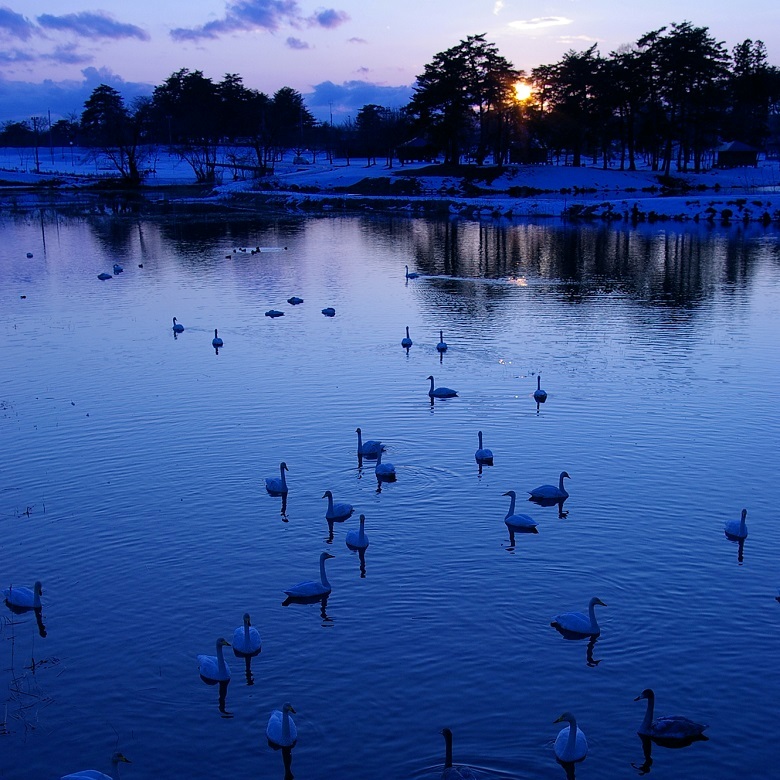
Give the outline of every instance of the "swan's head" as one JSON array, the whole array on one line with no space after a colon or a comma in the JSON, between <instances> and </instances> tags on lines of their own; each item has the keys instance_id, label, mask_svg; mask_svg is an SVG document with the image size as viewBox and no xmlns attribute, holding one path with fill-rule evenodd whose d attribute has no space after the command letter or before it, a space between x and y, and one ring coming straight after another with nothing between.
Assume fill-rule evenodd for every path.
<instances>
[{"instance_id":1,"label":"swan's head","mask_svg":"<svg viewBox=\"0 0 780 780\"><path fill-rule=\"evenodd\" d=\"M40 581L36 581L34 584L34 593L38 595L42 595L42 585Z\"/></svg>"},{"instance_id":2,"label":"swan's head","mask_svg":"<svg viewBox=\"0 0 780 780\"><path fill-rule=\"evenodd\" d=\"M111 760L113 764L124 763L133 763L120 752L115 752L112 756Z\"/></svg>"},{"instance_id":3,"label":"swan's head","mask_svg":"<svg viewBox=\"0 0 780 780\"><path fill-rule=\"evenodd\" d=\"M286 462L281 462L280 465L280 469L284 471L289 471L288 466L287 468Z\"/></svg>"},{"instance_id":4,"label":"swan's head","mask_svg":"<svg viewBox=\"0 0 780 780\"><path fill-rule=\"evenodd\" d=\"M575 716L569 712L565 712L559 716L553 723L563 722L567 722L572 725L576 724Z\"/></svg>"},{"instance_id":5,"label":"swan's head","mask_svg":"<svg viewBox=\"0 0 780 780\"><path fill-rule=\"evenodd\" d=\"M361 434L362 432L361 428L359 427L356 428L356 433Z\"/></svg>"},{"instance_id":6,"label":"swan's head","mask_svg":"<svg viewBox=\"0 0 780 780\"><path fill-rule=\"evenodd\" d=\"M250 617L249 613L244 613L243 618L243 623L246 627L250 625Z\"/></svg>"},{"instance_id":7,"label":"swan's head","mask_svg":"<svg viewBox=\"0 0 780 780\"><path fill-rule=\"evenodd\" d=\"M224 647L230 647L231 645L227 640L221 637L217 640L216 644L217 648Z\"/></svg>"},{"instance_id":8,"label":"swan's head","mask_svg":"<svg viewBox=\"0 0 780 780\"><path fill-rule=\"evenodd\" d=\"M571 478L567 471L562 471L560 477L562 478L560 479L567 478Z\"/></svg>"},{"instance_id":9,"label":"swan's head","mask_svg":"<svg viewBox=\"0 0 780 780\"><path fill-rule=\"evenodd\" d=\"M643 690L637 697L635 697L634 701L638 701L643 699L647 699L651 701L654 700L654 691L648 688Z\"/></svg>"},{"instance_id":10,"label":"swan's head","mask_svg":"<svg viewBox=\"0 0 780 780\"><path fill-rule=\"evenodd\" d=\"M504 496L509 496L515 498L516 496L516 492L512 490L511 490L501 494Z\"/></svg>"},{"instance_id":11,"label":"swan's head","mask_svg":"<svg viewBox=\"0 0 780 780\"><path fill-rule=\"evenodd\" d=\"M433 381L433 379L434 379L432 375L430 375L425 379Z\"/></svg>"},{"instance_id":12,"label":"swan's head","mask_svg":"<svg viewBox=\"0 0 780 780\"><path fill-rule=\"evenodd\" d=\"M603 606L607 606L603 601L596 597L592 597L590 601L590 605L592 606L599 605Z\"/></svg>"},{"instance_id":13,"label":"swan's head","mask_svg":"<svg viewBox=\"0 0 780 780\"><path fill-rule=\"evenodd\" d=\"M363 514L362 513L359 517L359 521L362 525L365 521L365 515Z\"/></svg>"},{"instance_id":14,"label":"swan's head","mask_svg":"<svg viewBox=\"0 0 780 780\"><path fill-rule=\"evenodd\" d=\"M287 702L283 705L282 712L297 714L296 711L291 704Z\"/></svg>"},{"instance_id":15,"label":"swan's head","mask_svg":"<svg viewBox=\"0 0 780 780\"><path fill-rule=\"evenodd\" d=\"M440 733L444 736L446 741L451 742L452 738L452 734L451 729L450 729L446 727L441 729Z\"/></svg>"},{"instance_id":16,"label":"swan's head","mask_svg":"<svg viewBox=\"0 0 780 780\"><path fill-rule=\"evenodd\" d=\"M744 521L745 521L747 513L747 510L743 508L741 515L741 520Z\"/></svg>"},{"instance_id":17,"label":"swan's head","mask_svg":"<svg viewBox=\"0 0 780 780\"><path fill-rule=\"evenodd\" d=\"M330 490L326 490L323 495L322 498L331 498L332 500L332 493Z\"/></svg>"},{"instance_id":18,"label":"swan's head","mask_svg":"<svg viewBox=\"0 0 780 780\"><path fill-rule=\"evenodd\" d=\"M320 558L321 561L323 562L328 559L332 558L336 557L335 556L327 552L322 552Z\"/></svg>"}]
</instances>

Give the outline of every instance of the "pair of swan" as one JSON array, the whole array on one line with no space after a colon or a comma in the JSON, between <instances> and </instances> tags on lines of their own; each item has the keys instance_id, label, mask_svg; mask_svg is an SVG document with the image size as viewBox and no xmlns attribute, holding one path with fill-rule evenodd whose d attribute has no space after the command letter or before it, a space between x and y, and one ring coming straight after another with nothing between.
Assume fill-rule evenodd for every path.
<instances>
[{"instance_id":1,"label":"pair of swan","mask_svg":"<svg viewBox=\"0 0 780 780\"><path fill-rule=\"evenodd\" d=\"M305 581L297 584L284 591L287 596L296 599L300 599L319 598L330 594L332 589L326 575L325 566L325 560L336 557L327 552L322 552L320 556L320 581Z\"/></svg>"},{"instance_id":2,"label":"pair of swan","mask_svg":"<svg viewBox=\"0 0 780 780\"><path fill-rule=\"evenodd\" d=\"M364 550L368 547L369 543L368 537L365 533L365 515L361 514L359 518L359 528L348 531L345 542L348 548L355 550Z\"/></svg>"},{"instance_id":3,"label":"pair of swan","mask_svg":"<svg viewBox=\"0 0 780 780\"><path fill-rule=\"evenodd\" d=\"M478 448L475 453L475 460L479 463L493 465L493 452L489 449L483 447L483 435L482 431L478 431Z\"/></svg>"},{"instance_id":4,"label":"pair of swan","mask_svg":"<svg viewBox=\"0 0 780 780\"><path fill-rule=\"evenodd\" d=\"M328 507L325 515L327 520L336 521L343 521L352 515L354 511L353 505L346 503L334 503L331 490L326 490L321 498L328 498Z\"/></svg>"},{"instance_id":5,"label":"pair of swan","mask_svg":"<svg viewBox=\"0 0 780 780\"><path fill-rule=\"evenodd\" d=\"M119 770L118 765L121 763L133 763L120 752L115 752L111 758L112 770L110 775L104 773L93 769L81 770L61 777L60 780L117 780L119 777Z\"/></svg>"},{"instance_id":6,"label":"pair of swan","mask_svg":"<svg viewBox=\"0 0 780 780\"><path fill-rule=\"evenodd\" d=\"M272 495L286 495L288 492L288 488L285 477L285 471L289 471L285 462L280 462L280 478L266 478L265 483L267 492Z\"/></svg>"},{"instance_id":7,"label":"pair of swan","mask_svg":"<svg viewBox=\"0 0 780 780\"><path fill-rule=\"evenodd\" d=\"M184 331L184 326L180 323L177 322L177 318L173 316L173 324L172 329L174 333L180 333Z\"/></svg>"},{"instance_id":8,"label":"pair of swan","mask_svg":"<svg viewBox=\"0 0 780 780\"><path fill-rule=\"evenodd\" d=\"M290 703L284 703L282 710L273 710L267 723L266 734L268 741L273 747L280 748L293 748L297 742L297 727L289 713L297 713Z\"/></svg>"},{"instance_id":9,"label":"pair of swan","mask_svg":"<svg viewBox=\"0 0 780 780\"><path fill-rule=\"evenodd\" d=\"M33 609L40 610L42 606L41 602L42 586L40 581L35 581L33 589L25 587L17 587L11 586L4 590L5 601L12 607L23 610Z\"/></svg>"},{"instance_id":10,"label":"pair of swan","mask_svg":"<svg viewBox=\"0 0 780 780\"><path fill-rule=\"evenodd\" d=\"M218 331L216 328L214 332L214 337L212 341L212 346L216 347L220 347L223 346L223 342L222 338L218 336Z\"/></svg>"},{"instance_id":11,"label":"pair of swan","mask_svg":"<svg viewBox=\"0 0 780 780\"><path fill-rule=\"evenodd\" d=\"M574 634L582 636L590 636L595 637L600 635L601 631L595 616L595 605L608 606L596 596L590 599L587 616L580 612L569 612L560 614L554 617L550 625L565 634Z\"/></svg>"},{"instance_id":12,"label":"pair of swan","mask_svg":"<svg viewBox=\"0 0 780 780\"><path fill-rule=\"evenodd\" d=\"M738 540L747 538L748 532L746 522L747 509L743 509L742 511L740 520L730 520L725 523L725 533L727 537Z\"/></svg>"},{"instance_id":13,"label":"pair of swan","mask_svg":"<svg viewBox=\"0 0 780 780\"><path fill-rule=\"evenodd\" d=\"M221 637L216 640L216 656L200 654L197 657L200 676L208 682L218 682L231 680L231 672L224 659L223 648L232 646L223 638Z\"/></svg>"},{"instance_id":14,"label":"pair of swan","mask_svg":"<svg viewBox=\"0 0 780 780\"><path fill-rule=\"evenodd\" d=\"M564 471L560 473L559 482L558 486L546 484L539 486L528 491L532 499L541 500L554 500L556 501L568 498L569 494L564 487L564 478L570 478L569 472Z\"/></svg>"},{"instance_id":15,"label":"pair of swan","mask_svg":"<svg viewBox=\"0 0 780 780\"><path fill-rule=\"evenodd\" d=\"M430 382L430 388L428 394L431 398L446 398L455 397L458 395L456 391L446 387L442 387L434 388L434 377L430 374L427 378Z\"/></svg>"},{"instance_id":16,"label":"pair of swan","mask_svg":"<svg viewBox=\"0 0 780 780\"><path fill-rule=\"evenodd\" d=\"M510 506L505 518L504 522L511 530L516 531L536 533L538 523L529 516L522 514L515 514L516 492L511 490L502 494L510 497Z\"/></svg>"},{"instance_id":17,"label":"pair of swan","mask_svg":"<svg viewBox=\"0 0 780 780\"><path fill-rule=\"evenodd\" d=\"M359 426L356 430L358 441L358 445L357 452L359 456L370 458L376 458L380 452L386 449L384 445L378 440L366 440L365 443L362 439L362 432Z\"/></svg>"},{"instance_id":18,"label":"pair of swan","mask_svg":"<svg viewBox=\"0 0 780 780\"><path fill-rule=\"evenodd\" d=\"M647 707L644 718L638 730L639 735L672 742L684 742L707 739L703 733L709 726L695 722L683 716L675 715L660 716L654 719L654 690L647 688L633 701L647 700Z\"/></svg>"}]
</instances>

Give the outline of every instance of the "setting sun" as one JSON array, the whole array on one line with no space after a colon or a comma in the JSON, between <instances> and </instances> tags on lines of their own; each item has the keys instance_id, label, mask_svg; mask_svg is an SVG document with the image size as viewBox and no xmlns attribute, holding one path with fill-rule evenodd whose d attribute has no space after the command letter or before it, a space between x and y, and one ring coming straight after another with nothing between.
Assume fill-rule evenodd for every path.
<instances>
[{"instance_id":1,"label":"setting sun","mask_svg":"<svg viewBox=\"0 0 780 780\"><path fill-rule=\"evenodd\" d=\"M517 81L514 86L516 99L519 101L525 101L529 99L533 92L531 85L525 82Z\"/></svg>"}]
</instances>

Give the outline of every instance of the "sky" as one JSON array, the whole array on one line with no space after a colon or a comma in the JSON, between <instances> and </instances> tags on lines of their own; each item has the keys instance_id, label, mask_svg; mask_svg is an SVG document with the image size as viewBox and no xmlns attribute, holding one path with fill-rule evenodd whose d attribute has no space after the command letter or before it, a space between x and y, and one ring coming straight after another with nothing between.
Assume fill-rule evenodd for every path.
<instances>
[{"instance_id":1,"label":"sky","mask_svg":"<svg viewBox=\"0 0 780 780\"><path fill-rule=\"evenodd\" d=\"M747 38L764 40L771 64L780 66L780 4L775 0L743 0L739 4L722 0L656 0L652 2L616 4L613 0L329 0L225 0L0 0L0 122L51 113L52 119L81 113L84 101L101 82L117 88L127 100L147 93L179 69L199 70L217 82L227 73L239 73L246 86L271 94L284 85L300 91L317 119L342 121L368 102L396 108L408 102L415 79L432 57L470 35L483 33L515 67L529 70L538 65L556 62L569 49L580 51L596 43L604 55L654 29L684 20L709 29L711 35L730 49Z\"/></svg>"}]
</instances>

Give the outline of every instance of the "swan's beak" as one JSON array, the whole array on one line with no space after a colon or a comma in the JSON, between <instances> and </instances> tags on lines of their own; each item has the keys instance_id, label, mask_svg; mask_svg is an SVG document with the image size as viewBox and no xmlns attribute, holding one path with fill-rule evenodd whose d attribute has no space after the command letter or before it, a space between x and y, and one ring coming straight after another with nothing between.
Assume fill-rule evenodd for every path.
<instances>
[{"instance_id":1,"label":"swan's beak","mask_svg":"<svg viewBox=\"0 0 780 780\"><path fill-rule=\"evenodd\" d=\"M289 707L289 711L295 714L297 714L296 710L290 705Z\"/></svg>"},{"instance_id":2,"label":"swan's beak","mask_svg":"<svg viewBox=\"0 0 780 780\"><path fill-rule=\"evenodd\" d=\"M561 722L563 721L563 717L561 716L559 717L552 722L555 723Z\"/></svg>"},{"instance_id":3,"label":"swan's beak","mask_svg":"<svg viewBox=\"0 0 780 780\"><path fill-rule=\"evenodd\" d=\"M637 701L639 701L644 698L641 694L634 698L635 703Z\"/></svg>"}]
</instances>

